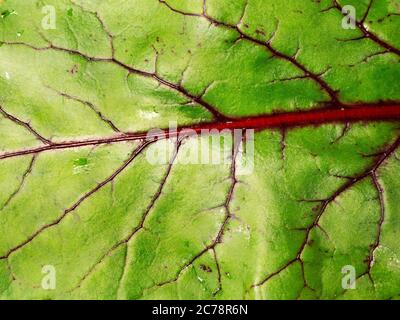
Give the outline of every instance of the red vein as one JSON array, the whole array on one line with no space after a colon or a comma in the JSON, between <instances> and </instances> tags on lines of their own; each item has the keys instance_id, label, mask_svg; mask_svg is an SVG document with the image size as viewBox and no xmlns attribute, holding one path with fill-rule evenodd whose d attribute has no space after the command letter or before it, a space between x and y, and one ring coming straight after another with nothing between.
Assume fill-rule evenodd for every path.
<instances>
[{"instance_id":1,"label":"red vein","mask_svg":"<svg viewBox=\"0 0 400 320\"><path fill-rule=\"evenodd\" d=\"M8 152L0 154L0 159L2 159L54 150L82 147L93 145L109 144L119 142L158 138L159 139L165 139L178 134L188 136L201 133L205 130L246 129L253 129L260 130L272 128L288 128L335 123L347 123L365 121L396 121L400 120L400 104L392 104L390 105L378 104L355 106L339 109L315 109L307 111L302 111L279 113L267 115L232 119L231 121L217 121L204 123L186 127L181 127L175 130L165 131L161 134L147 134L146 132L130 133L108 137L83 140L76 140L54 143L53 144L34 148Z\"/></svg>"},{"instance_id":2,"label":"red vein","mask_svg":"<svg viewBox=\"0 0 400 320\"><path fill-rule=\"evenodd\" d=\"M197 103L207 110L213 115L215 119L223 120L224 119L230 119L226 116L220 112L213 106L204 100L203 100L202 96L197 96L192 94L179 84L176 84L162 78L156 73L147 72L133 68L126 64L114 58L113 57L110 61L120 66L126 70L131 74L137 74L145 77L152 78L157 81L157 82L178 92L184 96L188 98L193 102Z\"/></svg>"},{"instance_id":3,"label":"red vein","mask_svg":"<svg viewBox=\"0 0 400 320\"><path fill-rule=\"evenodd\" d=\"M25 122L12 115L4 110L2 106L0 106L0 113L6 118L12 121L18 125L23 127L27 130L39 140L43 143L49 145L52 143L51 141L45 138L41 135L27 122Z\"/></svg>"},{"instance_id":4,"label":"red vein","mask_svg":"<svg viewBox=\"0 0 400 320\"><path fill-rule=\"evenodd\" d=\"M333 104L338 105L342 104L339 100L337 96L337 92L329 86L327 82L322 79L320 74L315 73L307 69L305 65L302 64L296 60L296 56L292 57L285 54L281 52L272 46L271 42L273 37L268 41L262 41L247 34L239 27L239 24L233 25L217 20L207 14L206 9L205 2L204 5L203 14L189 14L182 11L176 9L169 5L166 0L159 0L160 3L166 6L171 10L176 13L189 16L201 17L218 26L221 26L233 30L239 34L239 40L246 40L252 43L265 48L274 56L281 59L289 62L297 68L303 72L304 76L309 78L316 82L320 87L324 91L328 94Z\"/></svg>"},{"instance_id":5,"label":"red vein","mask_svg":"<svg viewBox=\"0 0 400 320\"><path fill-rule=\"evenodd\" d=\"M135 227L132 231L127 237L117 244L117 247L123 244L128 244L131 240L140 230L144 229L144 225L149 214L154 207L156 202L158 201L161 195L169 177L178 154L180 148L183 140L178 140L173 154L171 158L165 174L156 193L155 193L145 211L142 216L140 221L137 227ZM128 251L125 257L125 261L119 285L119 290L121 287L122 281L125 277L127 271L128 271L127 267L128 259Z\"/></svg>"},{"instance_id":6,"label":"red vein","mask_svg":"<svg viewBox=\"0 0 400 320\"><path fill-rule=\"evenodd\" d=\"M373 244L371 245L369 254L367 260L367 268L365 272L358 277L359 278L367 274L372 283L374 282L371 275L371 270L375 261L375 250L379 247L381 239L382 231L382 227L385 220L385 207L383 193L384 192L382 187L378 180L378 178L375 171L371 173L371 176L374 186L377 190L380 207L380 214L378 222L377 233L376 238Z\"/></svg>"},{"instance_id":7,"label":"red vein","mask_svg":"<svg viewBox=\"0 0 400 320\"><path fill-rule=\"evenodd\" d=\"M8 45L23 46L30 48L34 50L39 51L53 50L79 56L84 59L91 62L99 62L112 63L119 66L124 69L130 74L136 74L148 78L152 78L160 84L169 88L179 93L194 102L199 104L213 115L216 120L230 119L226 116L220 112L213 106L207 102L200 96L193 95L179 84L173 83L161 77L154 72L149 72L137 69L119 60L114 57L109 58L105 57L96 57L90 56L78 50L70 49L57 46L45 39L48 43L48 47L37 47L27 43L21 42L14 42L4 41L0 42L2 44Z\"/></svg>"},{"instance_id":8,"label":"red vein","mask_svg":"<svg viewBox=\"0 0 400 320\"><path fill-rule=\"evenodd\" d=\"M218 231L216 236L212 242L204 248L198 253L190 260L180 268L176 275L173 279L167 280L157 284L150 288L144 290L149 290L155 287L159 287L176 282L180 277L183 271L192 265L197 260L207 252L212 250L217 268L218 276L218 287L214 293L213 291L214 296L219 293L222 289L221 273L221 269L218 261L216 251L215 249L218 244L222 243L222 239L227 225L232 218L232 213L230 208L230 204L232 200L235 188L238 182L236 175L236 160L241 142L238 137L233 137L232 147L230 175L231 184L224 202L225 203L215 208L222 207L225 209L225 215L221 225Z\"/></svg>"},{"instance_id":9,"label":"red vein","mask_svg":"<svg viewBox=\"0 0 400 320\"><path fill-rule=\"evenodd\" d=\"M17 195L20 191L25 183L25 182L27 178L31 173L33 169L34 164L36 159L36 154L34 154L31 159L30 163L29 163L27 168L23 174L19 184L17 188L14 191L7 199L3 205L0 209L0 211L3 211Z\"/></svg>"},{"instance_id":10,"label":"red vein","mask_svg":"<svg viewBox=\"0 0 400 320\"><path fill-rule=\"evenodd\" d=\"M304 200L311 202L321 202L319 210L316 216L310 225L307 226L304 230L306 234L295 257L287 262L277 270L269 275L259 282L251 286L252 288L264 285L269 280L279 274L284 270L297 261L301 264L304 282L304 286L308 287L305 279L304 264L301 257L310 239L311 231L318 226L324 233L324 231L319 224L321 218L329 205L345 192L361 181L368 177L372 177L373 182L378 190L381 209L380 219L378 223L378 234L377 239L371 247L372 247L368 261L367 270L364 274L369 274L372 266L374 252L379 245L381 234L381 228L384 221L384 210L382 193L383 192L376 178L376 172L380 167L400 146L400 137L398 137L394 143L381 153L373 164L357 176L350 179L336 190L331 196L324 200Z\"/></svg>"},{"instance_id":11,"label":"red vein","mask_svg":"<svg viewBox=\"0 0 400 320\"><path fill-rule=\"evenodd\" d=\"M222 243L222 239L227 225L232 218L232 214L230 206L233 198L235 188L238 183L238 180L236 176L236 161L240 146L241 142L235 136L233 137L232 152L231 156L232 160L230 172L230 176L231 184L225 202L223 206L225 210L225 217L217 236L213 243L207 248L212 249L214 255L214 259L217 267L218 279L218 286L217 290L213 294L214 296L219 293L222 289L221 269L218 260L216 250L216 246L220 243Z\"/></svg>"},{"instance_id":12,"label":"red vein","mask_svg":"<svg viewBox=\"0 0 400 320\"><path fill-rule=\"evenodd\" d=\"M388 51L400 56L400 49L395 48L395 47L381 39L375 34L367 29L364 24L364 22L369 12L370 8L372 4L372 1L370 1L366 14L364 16L361 21L354 21L354 22L359 30L363 33L363 37L361 38L366 38L371 40ZM340 11L343 15L343 7L339 4L337 0L333 0L333 7Z\"/></svg>"},{"instance_id":13,"label":"red vein","mask_svg":"<svg viewBox=\"0 0 400 320\"><path fill-rule=\"evenodd\" d=\"M181 145L181 141L177 141L176 147L168 165L167 169L157 190L143 214L138 225L133 229L129 235L115 244L104 254L100 258L83 276L80 280L78 284L72 291L80 288L83 283L96 268L100 264L118 248L122 245L127 244L134 236L138 232L143 229L147 217L150 212L153 208L155 204L160 197L165 186L168 178L169 177L174 163L178 154ZM126 251L125 257L125 261L123 271L120 280L124 278L126 271L127 258L128 253Z\"/></svg>"},{"instance_id":14,"label":"red vein","mask_svg":"<svg viewBox=\"0 0 400 320\"><path fill-rule=\"evenodd\" d=\"M96 113L99 119L107 124L113 131L117 132L122 133L122 130L121 130L108 118L100 111L98 107L95 106L92 102L84 100L78 97L57 90L50 87L47 87L52 90L62 97L63 97L70 100L75 101L90 108L90 109Z\"/></svg>"}]
</instances>

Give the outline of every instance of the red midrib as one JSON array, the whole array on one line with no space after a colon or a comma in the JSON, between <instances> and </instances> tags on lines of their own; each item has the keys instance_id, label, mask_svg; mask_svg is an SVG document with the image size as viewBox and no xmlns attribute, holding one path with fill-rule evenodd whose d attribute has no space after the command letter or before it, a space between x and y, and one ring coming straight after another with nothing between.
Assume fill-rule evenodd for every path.
<instances>
[{"instance_id":1,"label":"red midrib","mask_svg":"<svg viewBox=\"0 0 400 320\"><path fill-rule=\"evenodd\" d=\"M207 129L220 129L218 130L239 128L254 129L275 128L296 127L332 123L341 123L361 121L396 120L400 120L400 105L374 105L354 106L346 108L336 109L316 109L308 111L300 111L244 118L226 122L218 122L200 125L192 128L196 130Z\"/></svg>"},{"instance_id":2,"label":"red midrib","mask_svg":"<svg viewBox=\"0 0 400 320\"><path fill-rule=\"evenodd\" d=\"M240 118L228 121L218 121L183 127L169 131L168 129L164 130L162 134L154 135L149 135L145 132L123 134L114 136L83 140L75 140L60 142L38 147L9 152L0 155L0 159L8 158L18 156L39 153L44 151L71 148L82 147L92 145L106 144L125 141L142 140L148 138L154 138L165 139L178 134L189 135L201 133L204 130L216 130L221 131L225 129L231 130L236 129L253 129L258 130L272 128L287 128L334 123L343 123L363 121L396 121L400 120L400 104L374 104L368 105L349 106L345 108L337 109L317 109L306 111L301 111L282 113L252 117Z\"/></svg>"}]
</instances>

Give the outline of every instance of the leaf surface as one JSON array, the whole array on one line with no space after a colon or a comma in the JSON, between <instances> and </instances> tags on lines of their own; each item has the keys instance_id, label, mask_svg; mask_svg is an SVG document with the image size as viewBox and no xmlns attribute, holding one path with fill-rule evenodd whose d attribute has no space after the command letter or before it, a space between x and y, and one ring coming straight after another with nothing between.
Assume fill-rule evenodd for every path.
<instances>
[{"instance_id":1,"label":"leaf surface","mask_svg":"<svg viewBox=\"0 0 400 320\"><path fill-rule=\"evenodd\" d=\"M400 295L399 196L400 150L400 73L399 2L394 0L357 1L211 0L159 0L107 1L65 0L33 1L9 0L0 3L0 297L6 299L389 299ZM177 140L167 136L154 143L144 140L144 133L155 128L167 128L174 121L180 129L256 129L254 144L254 170L246 175L239 174L249 143L224 135L227 159L218 164L185 164L185 159L202 143L209 143L209 136L191 136ZM354 30L342 28L343 6L353 5L358 15ZM356 270L356 290L344 290L342 267L351 265ZM56 289L44 290L42 267L50 265L56 269ZM44 5L55 7L56 29L42 29ZM155 165L145 156L169 147L167 162Z\"/></svg>"}]
</instances>

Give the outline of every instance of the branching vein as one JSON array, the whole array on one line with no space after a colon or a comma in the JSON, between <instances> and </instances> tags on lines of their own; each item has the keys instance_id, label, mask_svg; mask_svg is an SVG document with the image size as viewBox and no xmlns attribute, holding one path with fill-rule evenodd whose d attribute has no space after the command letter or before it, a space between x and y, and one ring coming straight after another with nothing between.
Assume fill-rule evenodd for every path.
<instances>
[{"instance_id":1,"label":"branching vein","mask_svg":"<svg viewBox=\"0 0 400 320\"><path fill-rule=\"evenodd\" d=\"M109 183L113 181L138 155L142 152L144 148L148 146L152 142L143 142L136 148L125 162L114 172L108 177L91 190L80 197L78 201L73 204L72 206L65 210L64 210L63 214L51 222L42 226L25 240L16 246L8 250L4 255L0 256L0 260L8 258L13 253L29 244L46 230L58 225L68 214L72 212L76 209L86 200Z\"/></svg>"}]
</instances>

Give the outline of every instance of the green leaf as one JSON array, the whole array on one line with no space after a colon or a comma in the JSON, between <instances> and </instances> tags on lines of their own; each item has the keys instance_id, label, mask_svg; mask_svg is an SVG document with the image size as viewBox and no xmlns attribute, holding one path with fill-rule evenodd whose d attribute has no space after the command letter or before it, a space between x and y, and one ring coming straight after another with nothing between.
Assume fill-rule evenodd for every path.
<instances>
[{"instance_id":1,"label":"green leaf","mask_svg":"<svg viewBox=\"0 0 400 320\"><path fill-rule=\"evenodd\" d=\"M47 1L43 2L10 0L0 4L2 23L0 35L0 240L0 299L391 299L400 295L400 259L398 202L400 198L400 62L399 18L396 1L222 0ZM166 135L153 142L143 138L151 129L176 127L179 134L188 129L226 129L211 150L211 135L190 135L181 140ZM343 28L343 6L352 5L357 13L355 28ZM204 145L213 158L220 156L220 161L191 163L189 157L205 151ZM237 138L227 129L255 129L254 140ZM53 6L56 12L55 29L42 27L53 17L42 6ZM150 162L150 155L164 155L164 162Z\"/></svg>"}]
</instances>

